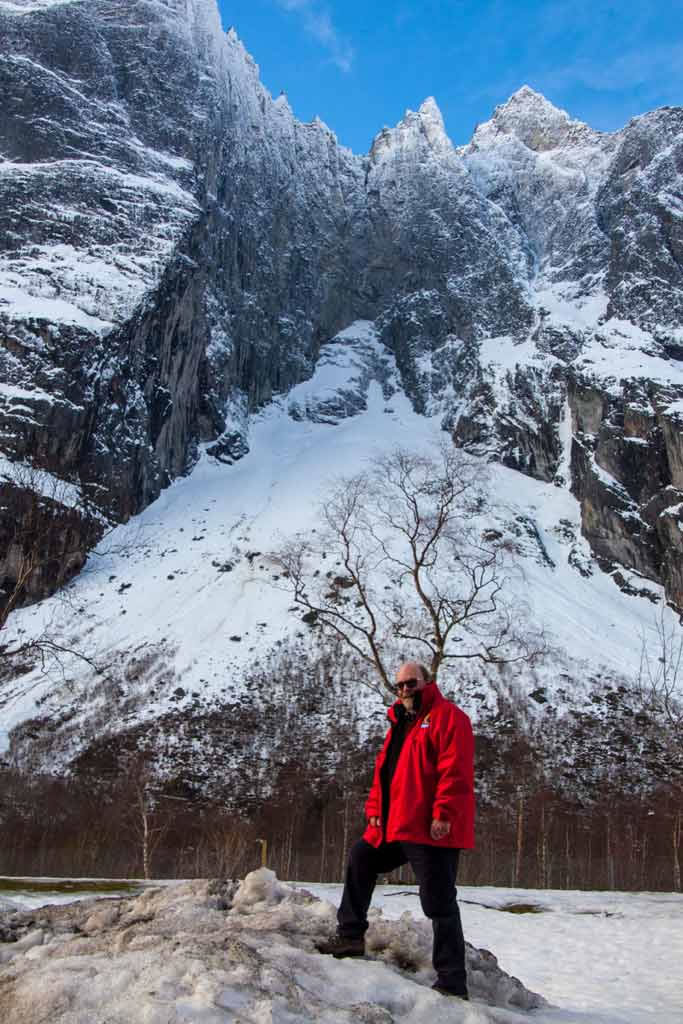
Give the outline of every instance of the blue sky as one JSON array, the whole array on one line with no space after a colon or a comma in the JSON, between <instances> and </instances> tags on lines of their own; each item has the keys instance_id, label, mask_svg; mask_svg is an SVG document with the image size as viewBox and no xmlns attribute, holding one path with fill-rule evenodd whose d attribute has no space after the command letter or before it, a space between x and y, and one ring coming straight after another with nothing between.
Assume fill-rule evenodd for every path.
<instances>
[{"instance_id":1,"label":"blue sky","mask_svg":"<svg viewBox=\"0 0 683 1024\"><path fill-rule=\"evenodd\" d=\"M617 130L631 117L661 105L683 105L683 0L548 0L420 0L218 0L226 29L233 25L261 69L261 79L275 97L284 89L297 117L307 121L317 114L355 152L366 152L374 135L386 124L395 125L407 107L414 109L428 96L433 94L443 113L449 135L457 145L468 141L477 122L490 118L493 108L526 82L574 116L602 130Z\"/></svg>"}]
</instances>

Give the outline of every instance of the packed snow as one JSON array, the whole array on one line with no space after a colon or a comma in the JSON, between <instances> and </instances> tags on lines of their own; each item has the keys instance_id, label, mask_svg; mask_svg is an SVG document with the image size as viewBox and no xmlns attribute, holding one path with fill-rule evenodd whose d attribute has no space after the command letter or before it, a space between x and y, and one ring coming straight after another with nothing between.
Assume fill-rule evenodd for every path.
<instances>
[{"instance_id":1,"label":"packed snow","mask_svg":"<svg viewBox=\"0 0 683 1024\"><path fill-rule=\"evenodd\" d=\"M469 983L474 1002L471 1008L432 992L431 926L406 914L396 921L385 920L379 912L374 915L367 937L368 959L349 963L318 955L314 945L335 932L335 908L301 887L283 884L265 867L249 874L241 884L196 882L147 891L131 901L76 904L29 916L25 928L9 919L12 942L0 943L0 961L10 966L1 971L0 1012L30 1024L49 1019L56 1024L111 1024L238 1021L259 1023L267 1021L388 1024L421 1020L477 1022L522 1020L527 1009L545 1002L498 968L494 955L470 948L468 952Z\"/></svg>"},{"instance_id":2,"label":"packed snow","mask_svg":"<svg viewBox=\"0 0 683 1024\"><path fill-rule=\"evenodd\" d=\"M683 896L679 893L640 893L531 890L481 886L457 887L466 941L492 950L504 970L522 979L525 985L542 994L555 1010L533 1011L532 1020L540 1022L599 1024L681 1024L680 964L683 960ZM416 889L403 886L379 886L374 901L383 916L395 920L408 911L417 921L421 915ZM341 886L313 885L311 891L337 903L341 894Z\"/></svg>"},{"instance_id":3,"label":"packed snow","mask_svg":"<svg viewBox=\"0 0 683 1024\"><path fill-rule=\"evenodd\" d=\"M680 1020L679 968L683 952L683 934L678 926L683 905L681 894L587 893L460 887L459 898L468 947L469 1005L432 992L431 927L422 915L414 886L378 885L371 910L366 959L338 961L315 952L315 943L333 933L341 885L283 884L267 869L258 869L240 883L198 882L156 885L120 902L88 900L68 906L0 914L0 1011L23 1024L135 1024L218 1023L229 1019L254 1024L325 1021L329 1024L417 1024L421 1021L513 1024L527 1019L542 1024L677 1024Z\"/></svg>"}]
</instances>

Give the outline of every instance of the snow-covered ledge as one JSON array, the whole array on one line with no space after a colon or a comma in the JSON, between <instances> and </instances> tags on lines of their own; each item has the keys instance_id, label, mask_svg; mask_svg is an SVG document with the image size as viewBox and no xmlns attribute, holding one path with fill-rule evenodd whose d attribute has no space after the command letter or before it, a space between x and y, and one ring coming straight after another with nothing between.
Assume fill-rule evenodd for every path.
<instances>
[{"instance_id":1,"label":"snow-covered ledge","mask_svg":"<svg viewBox=\"0 0 683 1024\"><path fill-rule=\"evenodd\" d=\"M300 888L279 882L273 872L263 868L248 875L241 883L201 880L146 890L135 898L118 901L94 900L3 916L0 949L0 1020L35 1024L49 1020L50 1024L150 1024L250 1022L324 1022L328 1024L369 1024L510 1021L526 1016L523 1011L545 1005L543 999L500 970L493 954L468 947L468 966L472 1004L464 1004L431 991L431 927L407 914L392 922L375 912L368 935L369 959L339 961L315 952L315 942L331 934L335 926L335 907Z\"/></svg>"}]
</instances>

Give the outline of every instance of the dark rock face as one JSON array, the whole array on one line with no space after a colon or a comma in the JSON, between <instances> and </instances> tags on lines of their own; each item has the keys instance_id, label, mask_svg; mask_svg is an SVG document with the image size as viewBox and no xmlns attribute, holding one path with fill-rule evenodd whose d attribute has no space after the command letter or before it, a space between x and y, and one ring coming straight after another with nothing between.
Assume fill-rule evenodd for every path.
<instances>
[{"instance_id":1,"label":"dark rock face","mask_svg":"<svg viewBox=\"0 0 683 1024\"><path fill-rule=\"evenodd\" d=\"M82 520L124 519L146 506L172 478L190 469L202 442L215 457L232 461L245 451L247 412L309 376L325 341L356 319L374 319L398 363L405 386L419 411L438 413L457 443L527 474L571 486L582 506L583 528L596 553L663 582L672 600L682 603L678 495L683 489L683 442L679 404L683 395L681 181L683 125L681 110L664 109L636 119L614 136L593 132L525 87L503 105L462 150L453 149L433 100L377 136L367 157L353 156L321 122L297 123L284 97L273 100L258 81L258 70L233 33L223 35L214 0L71 0L58 5L29 1L0 5L0 85L0 425L3 450L13 463L28 462L76 486L87 509ZM0 552L0 575L11 581L13 568Z\"/></svg>"},{"instance_id":2,"label":"dark rock face","mask_svg":"<svg viewBox=\"0 0 683 1024\"><path fill-rule=\"evenodd\" d=\"M633 120L625 131L606 180L597 198L597 210L601 227L610 240L607 283L610 296L610 314L634 321L667 339L667 328L678 327L683 316L683 225L678 184L683 166L683 109L664 108Z\"/></svg>"},{"instance_id":3,"label":"dark rock face","mask_svg":"<svg viewBox=\"0 0 683 1024\"><path fill-rule=\"evenodd\" d=\"M681 436L674 430L673 452L664 432L672 430L662 396L650 382L629 382L616 398L572 380L568 394L573 421L572 480L574 491L581 502L583 531L595 553L610 563L616 562L635 569L647 578L664 581L669 597L681 606L679 558L680 544L674 528L680 517L677 508L683 498L683 492L672 483L676 473L675 455Z\"/></svg>"},{"instance_id":4,"label":"dark rock face","mask_svg":"<svg viewBox=\"0 0 683 1024\"><path fill-rule=\"evenodd\" d=\"M94 3L0 5L2 108L0 115L0 260L0 376L5 385L2 396L3 450L15 461L26 461L74 485L81 493L81 548L102 530L99 514L124 519L158 494L160 486L188 465L188 448L195 433L196 386L186 387L205 349L206 329L189 326L199 291L181 253L199 214L203 184L192 163L202 154L212 98L201 78L202 62L210 58L198 26L189 25L181 4ZM0 563L0 574L12 577L9 560ZM43 593L60 581L42 579ZM173 396L169 409L163 403L164 388Z\"/></svg>"},{"instance_id":5,"label":"dark rock face","mask_svg":"<svg viewBox=\"0 0 683 1024\"><path fill-rule=\"evenodd\" d=\"M83 568L89 549L101 538L103 527L86 507L74 507L57 481L54 489L44 486L47 478L37 479L34 474L8 483L0 483L0 548L6 568L0 589L0 624L6 612L26 600L37 600L66 583ZM15 583L25 577L26 581L20 592Z\"/></svg>"}]
</instances>

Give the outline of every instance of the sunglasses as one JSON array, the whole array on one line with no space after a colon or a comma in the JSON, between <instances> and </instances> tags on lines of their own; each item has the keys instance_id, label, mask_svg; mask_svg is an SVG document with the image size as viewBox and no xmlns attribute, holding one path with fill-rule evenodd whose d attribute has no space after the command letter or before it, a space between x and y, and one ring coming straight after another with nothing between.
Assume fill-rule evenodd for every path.
<instances>
[{"instance_id":1,"label":"sunglasses","mask_svg":"<svg viewBox=\"0 0 683 1024\"><path fill-rule=\"evenodd\" d=\"M398 694L402 689L415 690L424 681L416 678L412 678L397 682L391 689L393 693Z\"/></svg>"}]
</instances>

